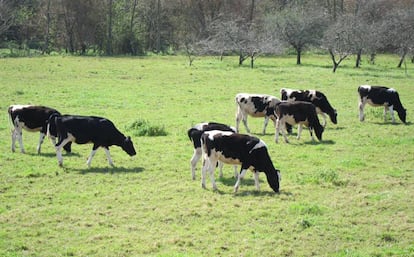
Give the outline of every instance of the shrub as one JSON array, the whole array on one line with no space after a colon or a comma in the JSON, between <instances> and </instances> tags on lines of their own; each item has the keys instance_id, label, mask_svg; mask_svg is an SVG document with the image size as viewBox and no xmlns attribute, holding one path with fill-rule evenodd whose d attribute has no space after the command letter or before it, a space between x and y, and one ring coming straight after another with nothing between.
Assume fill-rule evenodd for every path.
<instances>
[{"instance_id":1,"label":"shrub","mask_svg":"<svg viewBox=\"0 0 414 257\"><path fill-rule=\"evenodd\" d=\"M139 119L135 121L132 124L127 127L127 130L130 130L134 136L166 136L167 132L165 131L164 126L156 126L152 125L146 120Z\"/></svg>"}]
</instances>

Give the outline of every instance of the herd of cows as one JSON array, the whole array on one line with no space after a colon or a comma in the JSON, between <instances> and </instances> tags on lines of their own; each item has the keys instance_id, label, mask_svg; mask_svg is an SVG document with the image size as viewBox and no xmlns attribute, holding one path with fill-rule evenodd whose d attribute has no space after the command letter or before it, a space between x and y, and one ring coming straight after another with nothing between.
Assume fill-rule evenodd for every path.
<instances>
[{"instance_id":1,"label":"herd of cows","mask_svg":"<svg viewBox=\"0 0 414 257\"><path fill-rule=\"evenodd\" d=\"M275 168L271 160L265 143L260 139L254 136L238 133L241 120L249 134L250 132L247 122L248 116L265 118L263 131L264 135L270 118L276 126L275 139L277 144L280 131L288 144L287 132L291 132L292 126L298 124L297 138L300 138L303 125L308 127L313 141L313 131L321 141L327 115L335 125L337 121L337 112L330 104L326 96L321 92L314 90L293 90L284 88L280 90L281 100L273 96L241 93L236 95L237 111L235 128L227 125L213 122L198 124L188 130L188 135L194 146L194 152L190 162L191 166L192 178L195 179L196 164L204 154L201 176L202 180L202 187L206 188L205 181L207 172L209 173L213 189L217 189L214 177L214 170L218 164L221 176L223 163L235 165L235 176L237 180L233 190L237 192L241 181L249 169L253 171L256 189L259 190L259 172L265 173L269 185L275 192L279 192L280 171ZM8 114L13 125L12 136L12 151L15 151L16 138L19 142L21 153L25 152L22 140L22 131L40 131L40 137L36 152L41 153L41 145L46 135L50 137L55 147L59 166L63 165L62 149L70 153L72 141L78 144L93 143L92 150L87 160L88 168L99 146L105 150L109 165L114 166L110 155L109 147L115 145L120 147L131 156L136 154L133 143L130 138L121 133L110 120L101 117L72 115L63 115L55 109L43 106L27 105L11 105L8 109ZM359 99L359 115L360 121L364 121L364 108L366 104L384 107L384 120L388 110L395 124L394 109L398 114L400 120L406 124L406 109L402 106L398 93L395 89L377 86L362 85L358 87ZM318 114L323 117L323 124L319 123ZM239 174L236 165L241 165Z\"/></svg>"}]
</instances>

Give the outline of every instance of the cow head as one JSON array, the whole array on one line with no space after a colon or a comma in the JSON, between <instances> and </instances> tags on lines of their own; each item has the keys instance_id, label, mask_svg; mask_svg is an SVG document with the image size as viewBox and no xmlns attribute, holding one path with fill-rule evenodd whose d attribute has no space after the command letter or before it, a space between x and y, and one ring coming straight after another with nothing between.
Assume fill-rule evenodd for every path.
<instances>
[{"instance_id":1,"label":"cow head","mask_svg":"<svg viewBox=\"0 0 414 257\"><path fill-rule=\"evenodd\" d=\"M330 112L330 116L329 114L331 121L335 124L337 124L337 112L335 108L331 114Z\"/></svg>"},{"instance_id":2,"label":"cow head","mask_svg":"<svg viewBox=\"0 0 414 257\"><path fill-rule=\"evenodd\" d=\"M402 108L401 110L397 111L399 117L401 121L405 124L406 124L406 109Z\"/></svg>"},{"instance_id":3,"label":"cow head","mask_svg":"<svg viewBox=\"0 0 414 257\"><path fill-rule=\"evenodd\" d=\"M136 152L130 137L129 136L125 138L123 144L121 146L124 151L131 156L137 155L136 154Z\"/></svg>"},{"instance_id":4,"label":"cow head","mask_svg":"<svg viewBox=\"0 0 414 257\"><path fill-rule=\"evenodd\" d=\"M322 126L315 126L314 129L316 135L319 141L322 141L322 136L324 129Z\"/></svg>"}]
</instances>

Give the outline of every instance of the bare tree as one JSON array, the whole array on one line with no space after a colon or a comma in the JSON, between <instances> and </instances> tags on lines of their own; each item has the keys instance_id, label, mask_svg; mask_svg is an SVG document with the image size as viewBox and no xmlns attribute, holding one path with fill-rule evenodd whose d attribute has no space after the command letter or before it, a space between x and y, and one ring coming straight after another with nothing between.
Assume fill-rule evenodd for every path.
<instances>
[{"instance_id":1,"label":"bare tree","mask_svg":"<svg viewBox=\"0 0 414 257\"><path fill-rule=\"evenodd\" d=\"M328 50L332 60L333 64L333 72L337 72L336 71L342 61L352 54L354 50L353 40L352 40L351 36L353 32L352 30L353 18L345 15L340 18L332 25L328 29L325 34L323 42L324 42L323 47Z\"/></svg>"},{"instance_id":2,"label":"bare tree","mask_svg":"<svg viewBox=\"0 0 414 257\"><path fill-rule=\"evenodd\" d=\"M411 6L411 8L405 9L396 9L385 18L383 24L383 31L385 36L385 40L384 44L386 44L397 52L400 56L400 60L397 67L401 67L404 61L406 56L410 53L414 53L414 6Z\"/></svg>"},{"instance_id":3,"label":"bare tree","mask_svg":"<svg viewBox=\"0 0 414 257\"><path fill-rule=\"evenodd\" d=\"M14 17L12 6L10 5L10 1L6 0L0 0L0 35L4 33L12 25Z\"/></svg>"},{"instance_id":4,"label":"bare tree","mask_svg":"<svg viewBox=\"0 0 414 257\"><path fill-rule=\"evenodd\" d=\"M276 15L268 15L266 21L268 29L280 37L282 41L294 48L297 54L297 65L301 64L301 55L307 46L318 46L323 36L323 34L326 28L327 20L324 10L318 7L301 5L303 6L294 5L289 8L286 8Z\"/></svg>"}]
</instances>

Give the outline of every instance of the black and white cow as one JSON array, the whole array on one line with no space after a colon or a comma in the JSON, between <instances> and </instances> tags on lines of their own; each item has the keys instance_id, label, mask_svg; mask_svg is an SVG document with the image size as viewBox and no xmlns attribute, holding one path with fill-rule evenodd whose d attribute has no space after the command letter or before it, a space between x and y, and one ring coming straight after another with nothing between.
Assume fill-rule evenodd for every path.
<instances>
[{"instance_id":1,"label":"black and white cow","mask_svg":"<svg viewBox=\"0 0 414 257\"><path fill-rule=\"evenodd\" d=\"M47 127L50 116L54 114L59 115L61 114L55 109L48 107L44 106L26 105L11 105L8 109L8 114L11 121L13 125L12 136L12 144L11 148L14 153L15 149L15 142L17 138L20 146L21 153L25 152L22 139L22 133L23 129L27 131L34 132L40 132L39 142L37 146L37 153L40 154L41 152L41 146L47 133ZM52 140L55 145L57 134L50 134L49 136ZM70 153L71 150L70 144L65 146L65 150Z\"/></svg>"},{"instance_id":2,"label":"black and white cow","mask_svg":"<svg viewBox=\"0 0 414 257\"><path fill-rule=\"evenodd\" d=\"M116 145L120 147L131 156L135 156L136 152L130 137L125 137L115 126L111 121L105 118L92 116L52 115L49 122L49 131L58 135L58 141L56 145L56 153L59 165L59 166L63 166L63 160L61 152L63 146L70 142L74 142L80 144L93 143L93 148L87 162L89 168L92 160L92 159L99 147L103 147L106 153L109 165L114 166L110 155L109 146Z\"/></svg>"},{"instance_id":3,"label":"black and white cow","mask_svg":"<svg viewBox=\"0 0 414 257\"><path fill-rule=\"evenodd\" d=\"M395 89L381 86L362 85L358 87L358 92L360 97L359 106L359 117L360 121L364 121L365 116L364 113L364 108L367 103L372 106L384 106L384 121L386 121L386 116L387 110L389 110L393 123L395 123L394 110L397 111L399 117L402 122L406 124L406 110L403 106L400 100L398 92Z\"/></svg>"},{"instance_id":4,"label":"black and white cow","mask_svg":"<svg viewBox=\"0 0 414 257\"><path fill-rule=\"evenodd\" d=\"M285 131L286 124L294 125L299 123L298 130L298 134L297 139L300 139L301 134L302 130L302 125L308 126L312 140L314 140L312 130L314 130L317 137L321 142L322 138L322 134L324 130L323 126L321 125L317 116L316 108L312 103L301 101L297 101L291 102L283 101L277 105L275 111L275 115L277 116L276 127L275 140L278 144L278 139L280 130L281 130L285 140L288 144L288 140Z\"/></svg>"},{"instance_id":5,"label":"black and white cow","mask_svg":"<svg viewBox=\"0 0 414 257\"><path fill-rule=\"evenodd\" d=\"M200 159L202 155L201 140L201 136L204 131L216 130L236 132L235 128L229 126L224 124L212 122L205 122L197 124L191 128L187 132L188 136L193 143L194 148L194 152L192 157L190 161L191 167L192 179L195 180L195 172L197 163ZM220 177L224 176L222 172L223 165L220 161L218 164L220 172ZM237 171L235 167L235 177L237 177Z\"/></svg>"},{"instance_id":6,"label":"black and white cow","mask_svg":"<svg viewBox=\"0 0 414 257\"><path fill-rule=\"evenodd\" d=\"M256 189L259 190L259 172L264 172L266 175L268 183L275 192L279 192L280 171L275 169L268 153L267 147L263 141L256 137L225 131L212 130L203 133L201 139L205 157L205 162L202 171L202 187L205 188L205 182L206 172L209 171L213 189L216 190L217 188L214 177L214 170L218 161L229 164L237 165L241 165L241 170L234 188L234 192L237 192L241 181L245 175L248 169L252 170L254 173Z\"/></svg>"},{"instance_id":7,"label":"black and white cow","mask_svg":"<svg viewBox=\"0 0 414 257\"><path fill-rule=\"evenodd\" d=\"M337 125L337 111L332 107L327 98L322 92L315 90L297 90L291 89L283 88L280 90L281 96L281 100L290 101L303 101L312 103L316 108L317 113L323 117L323 126L325 127L327 122L326 119L326 115L328 115L333 123Z\"/></svg>"},{"instance_id":8,"label":"black and white cow","mask_svg":"<svg viewBox=\"0 0 414 257\"><path fill-rule=\"evenodd\" d=\"M237 104L236 123L236 129L239 133L239 126L240 120L242 120L247 132L250 133L247 123L247 119L248 115L255 117L265 117L263 132L264 135L270 117L274 123L276 120L274 113L274 107L281 101L274 96L261 94L256 94L238 93L235 98Z\"/></svg>"}]
</instances>

